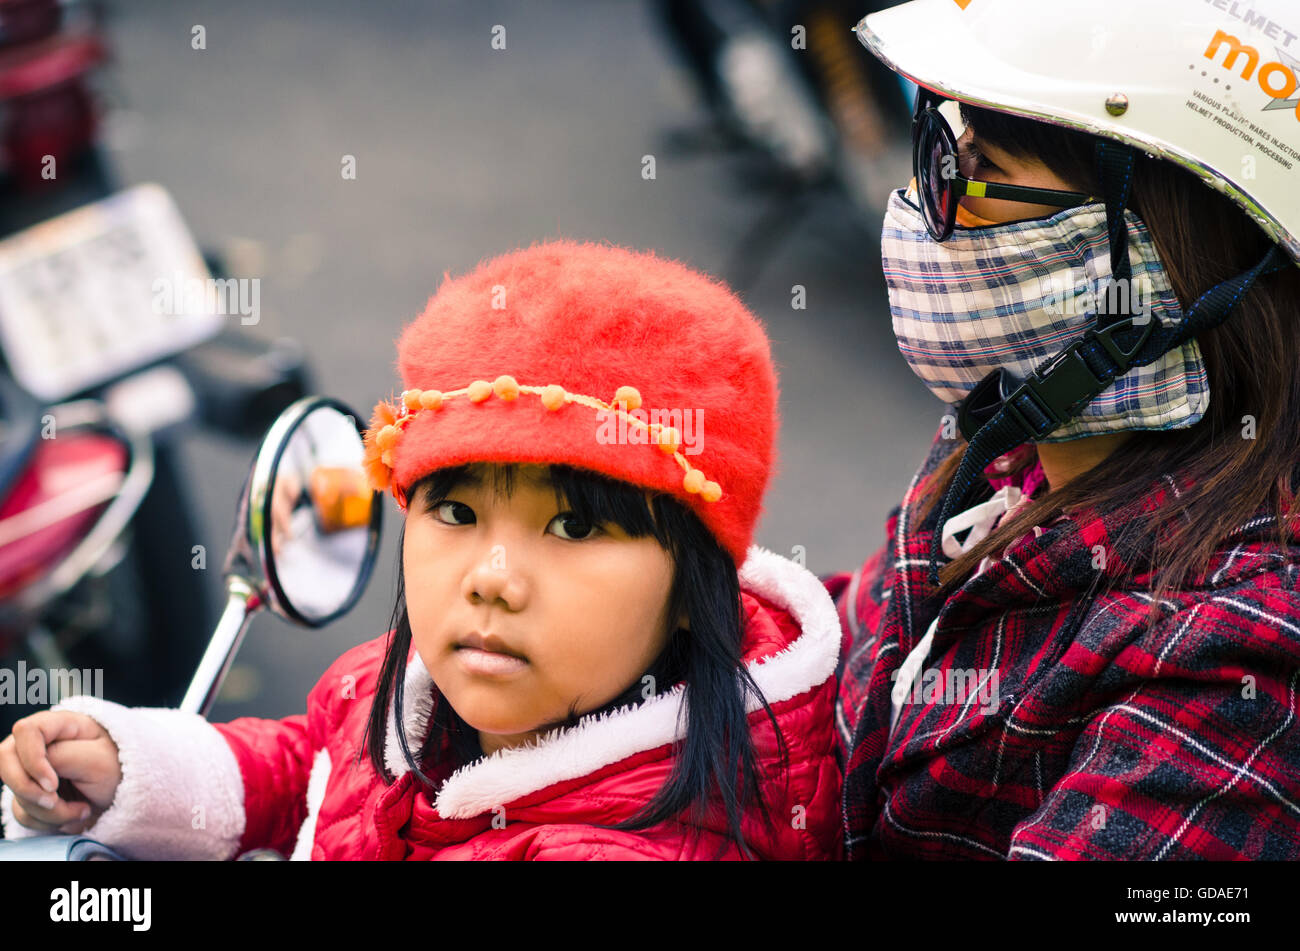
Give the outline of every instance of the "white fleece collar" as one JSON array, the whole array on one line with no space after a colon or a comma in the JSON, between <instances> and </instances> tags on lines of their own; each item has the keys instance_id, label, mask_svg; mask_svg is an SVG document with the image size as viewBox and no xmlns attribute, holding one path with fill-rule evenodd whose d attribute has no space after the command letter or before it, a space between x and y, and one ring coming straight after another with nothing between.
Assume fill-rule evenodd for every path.
<instances>
[{"instance_id":1,"label":"white fleece collar","mask_svg":"<svg viewBox=\"0 0 1300 951\"><path fill-rule=\"evenodd\" d=\"M546 735L528 746L502 749L455 772L442 786L434 805L444 818L470 818L553 784L581 777L627 757L681 739L678 714L684 698L680 683L672 690L645 701ZM780 652L749 662L747 667L769 705L778 703L814 688L834 674L842 635L835 605L821 582L807 569L766 549L751 545L739 574L741 588L789 611L802 628L802 635ZM432 679L417 653L406 668L404 684L404 729L413 755L425 737L432 706ZM396 734L396 717L389 711L384 763L395 777L407 773ZM750 713L762 706L752 695L746 705Z\"/></svg>"}]
</instances>

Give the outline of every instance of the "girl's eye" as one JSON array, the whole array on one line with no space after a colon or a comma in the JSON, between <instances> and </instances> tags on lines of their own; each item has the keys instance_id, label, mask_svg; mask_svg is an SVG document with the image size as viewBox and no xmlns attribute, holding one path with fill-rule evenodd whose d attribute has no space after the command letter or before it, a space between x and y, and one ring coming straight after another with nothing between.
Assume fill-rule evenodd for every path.
<instances>
[{"instance_id":1,"label":"girl's eye","mask_svg":"<svg viewBox=\"0 0 1300 951\"><path fill-rule=\"evenodd\" d=\"M475 519L473 510L468 506L462 503L453 501L441 501L430 507L435 518L447 524L457 525L474 523Z\"/></svg>"},{"instance_id":2,"label":"girl's eye","mask_svg":"<svg viewBox=\"0 0 1300 951\"><path fill-rule=\"evenodd\" d=\"M565 512L558 515L549 523L548 528L561 538L572 540L583 540L599 533L599 529L584 521L572 512Z\"/></svg>"}]
</instances>

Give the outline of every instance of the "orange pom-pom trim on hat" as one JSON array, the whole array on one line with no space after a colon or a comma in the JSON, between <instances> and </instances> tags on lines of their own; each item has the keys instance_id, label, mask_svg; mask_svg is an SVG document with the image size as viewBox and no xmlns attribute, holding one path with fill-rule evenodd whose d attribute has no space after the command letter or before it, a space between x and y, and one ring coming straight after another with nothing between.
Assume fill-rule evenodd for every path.
<instances>
[{"instance_id":1,"label":"orange pom-pom trim on hat","mask_svg":"<svg viewBox=\"0 0 1300 951\"><path fill-rule=\"evenodd\" d=\"M546 409L550 411L558 410L565 403L567 394L563 387L553 384L545 387L540 395L541 400Z\"/></svg>"},{"instance_id":2,"label":"orange pom-pom trim on hat","mask_svg":"<svg viewBox=\"0 0 1300 951\"><path fill-rule=\"evenodd\" d=\"M519 385L513 376L506 375L501 375L493 384L493 390L496 395L502 399L510 402L519 396L520 390Z\"/></svg>"},{"instance_id":3,"label":"orange pom-pom trim on hat","mask_svg":"<svg viewBox=\"0 0 1300 951\"><path fill-rule=\"evenodd\" d=\"M365 452L364 467L373 490L391 492L404 507L405 501L392 484L392 473L395 463L393 454L407 425L422 411L439 411L448 399L466 396L474 403L481 404L495 395L505 401L513 401L523 394L537 395L547 411L557 411L567 403L577 403L600 411L616 413L633 426L646 430L650 438L660 451L672 455L685 471L683 487L689 494L698 494L705 502L717 502L723 495L718 483L707 480L702 471L693 467L680 451L681 435L674 427L644 422L629 414L642 406L640 392L629 386L619 387L612 402L606 403L593 397L568 392L562 386L552 384L542 387L519 384L513 376L501 375L493 383L478 379L462 389L444 392L436 390L406 390L395 406L384 400L376 404L370 426L364 434Z\"/></svg>"},{"instance_id":4,"label":"orange pom-pom trim on hat","mask_svg":"<svg viewBox=\"0 0 1300 951\"><path fill-rule=\"evenodd\" d=\"M638 390L634 387L625 385L618 388L614 396L613 405L626 411L632 411L641 407L642 399Z\"/></svg>"}]
</instances>

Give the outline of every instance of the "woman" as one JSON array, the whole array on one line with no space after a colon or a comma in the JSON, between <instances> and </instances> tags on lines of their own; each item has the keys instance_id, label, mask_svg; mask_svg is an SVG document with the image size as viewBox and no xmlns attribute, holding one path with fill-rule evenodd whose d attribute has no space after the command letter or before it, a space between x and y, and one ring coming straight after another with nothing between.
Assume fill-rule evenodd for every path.
<instances>
[{"instance_id":1,"label":"woman","mask_svg":"<svg viewBox=\"0 0 1300 951\"><path fill-rule=\"evenodd\" d=\"M826 579L846 629L837 723L845 757L846 847L850 858L1300 858L1300 605L1295 492L1300 436L1300 120L1294 97L1300 81L1264 31L1299 28L1241 21L1209 4L1060 0L1047 19L1033 0L918 0L866 18L856 30L871 52L921 86L913 130L917 180L891 197L881 241L894 325L903 356L935 395L949 403L927 457L887 522L885 542L858 571Z\"/></svg>"}]
</instances>

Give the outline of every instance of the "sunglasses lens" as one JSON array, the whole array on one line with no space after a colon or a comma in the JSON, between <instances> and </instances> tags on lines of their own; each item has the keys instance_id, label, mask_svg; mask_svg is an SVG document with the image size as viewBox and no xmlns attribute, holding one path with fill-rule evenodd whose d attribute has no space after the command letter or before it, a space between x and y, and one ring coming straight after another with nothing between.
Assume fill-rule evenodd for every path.
<instances>
[{"instance_id":1,"label":"sunglasses lens","mask_svg":"<svg viewBox=\"0 0 1300 951\"><path fill-rule=\"evenodd\" d=\"M928 231L935 240L943 240L951 231L950 217L953 213L951 181L946 172L953 167L953 161L946 159L950 152L946 138L942 133L942 119L937 112L928 111L919 118L914 144L914 173L917 179L921 207Z\"/></svg>"}]
</instances>

